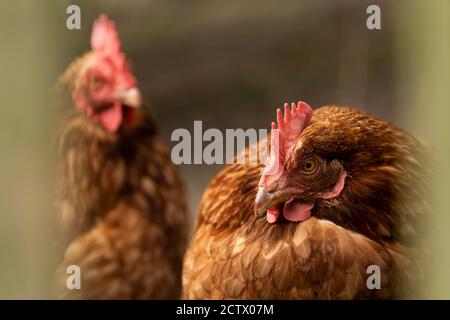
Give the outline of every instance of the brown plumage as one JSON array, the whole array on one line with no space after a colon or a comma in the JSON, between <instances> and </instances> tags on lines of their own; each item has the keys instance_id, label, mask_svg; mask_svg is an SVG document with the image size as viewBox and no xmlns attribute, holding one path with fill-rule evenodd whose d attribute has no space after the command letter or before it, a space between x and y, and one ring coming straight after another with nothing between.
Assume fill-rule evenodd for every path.
<instances>
[{"instance_id":1,"label":"brown plumage","mask_svg":"<svg viewBox=\"0 0 450 320\"><path fill-rule=\"evenodd\" d=\"M428 205L424 200L427 190L425 162L422 157L425 151L420 142L405 131L356 109L336 106L327 106L315 110L309 124L310 111L306 110L302 118L306 126L283 156L282 172L268 183L264 183L264 164L235 164L226 166L211 182L203 196L199 207L196 230L185 258L183 270L183 292L185 298L290 299L343 299L404 297L412 282L420 278L416 264L416 257L420 252L420 221L427 218ZM367 269L371 265L378 265L381 271L381 289L369 290L366 285ZM288 215L293 202L310 205L311 211L294 221L295 215ZM261 188L269 188L271 200L265 202L257 197ZM283 212L274 220L269 214L270 209ZM342 183L341 177L346 180L342 190L336 187ZM311 163L319 167L312 175Z\"/></svg>"},{"instance_id":2,"label":"brown plumage","mask_svg":"<svg viewBox=\"0 0 450 320\"><path fill-rule=\"evenodd\" d=\"M61 260L57 273L58 295L64 298L103 299L179 299L181 288L181 265L186 243L187 230L185 194L181 177L177 169L172 163L167 148L158 136L155 123L147 112L139 107L140 99L134 80L117 45L118 39L113 24L104 16L97 21L97 28L101 28L102 42L112 41L115 45L104 52L96 49L76 61L63 76L63 81L69 84L76 110L69 115L63 125L58 137L58 160L56 173L57 209L59 224ZM81 290L69 290L66 286L66 268L71 265L78 265L81 271ZM113 66L114 72L96 69L106 55L106 63L117 58L119 62ZM86 73L99 72L91 79L95 82L92 90L88 81L85 85ZM115 105L120 114L106 115ZM103 90L107 93L100 99L95 90ZM111 78L100 78L104 71ZM122 92L131 93L125 98Z\"/></svg>"}]
</instances>

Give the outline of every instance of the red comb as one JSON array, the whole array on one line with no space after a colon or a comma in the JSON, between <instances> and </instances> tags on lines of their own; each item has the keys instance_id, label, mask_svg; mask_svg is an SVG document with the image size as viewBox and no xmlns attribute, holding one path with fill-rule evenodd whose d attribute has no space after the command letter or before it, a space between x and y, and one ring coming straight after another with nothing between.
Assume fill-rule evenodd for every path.
<instances>
[{"instance_id":1,"label":"red comb","mask_svg":"<svg viewBox=\"0 0 450 320\"><path fill-rule=\"evenodd\" d=\"M121 45L115 25L113 21L109 19L106 15L102 14L94 23L91 38L91 44L93 51L97 53L98 59L102 59L113 65L116 71L115 75L116 83L120 83L124 87L131 87L135 85L135 80L130 71L125 55L120 50Z\"/></svg>"},{"instance_id":2,"label":"red comb","mask_svg":"<svg viewBox=\"0 0 450 320\"><path fill-rule=\"evenodd\" d=\"M264 170L260 183L260 185L268 184L268 180L276 179L280 174L288 153L295 144L296 140L303 130L310 122L312 114L312 109L306 102L299 101L297 105L293 103L289 107L289 104L285 103L284 108L284 117L281 109L277 109L277 123L272 122L271 129L271 152L269 160Z\"/></svg>"},{"instance_id":3,"label":"red comb","mask_svg":"<svg viewBox=\"0 0 450 320\"><path fill-rule=\"evenodd\" d=\"M120 40L117 33L114 21L108 19L106 15L102 14L94 23L91 38L91 46L93 50L98 51L109 54L120 51Z\"/></svg>"}]
</instances>

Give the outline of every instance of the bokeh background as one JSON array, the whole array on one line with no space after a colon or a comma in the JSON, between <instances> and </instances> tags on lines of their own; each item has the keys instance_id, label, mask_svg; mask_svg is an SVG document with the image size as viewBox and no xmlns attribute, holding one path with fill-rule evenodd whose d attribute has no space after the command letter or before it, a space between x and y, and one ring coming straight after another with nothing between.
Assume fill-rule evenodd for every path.
<instances>
[{"instance_id":1,"label":"bokeh background","mask_svg":"<svg viewBox=\"0 0 450 320\"><path fill-rule=\"evenodd\" d=\"M52 102L52 88L58 77L73 59L88 50L92 22L102 12L116 21L124 50L132 64L147 106L157 120L161 134L171 147L170 134L175 128L186 128L192 132L194 120L203 120L203 128L267 128L274 117L275 108L285 102L304 100L314 107L329 104L338 104L358 107L407 129L430 143L435 150L439 175L434 194L435 216L424 222L429 225L433 235L434 255L423 263L433 266L433 275L425 291L424 298L450 298L450 255L449 242L450 214L446 201L450 192L449 148L450 54L450 2L445 0L426 1L412 0L383 1L349 0L338 1L212 0L183 1L173 0L44 1L21 0L0 5L0 151L0 298L50 298L52 218L52 171L54 157L52 147L58 110ZM187 186L192 219L202 191L221 166L181 165ZM66 30L66 7L75 3L81 7L82 30ZM366 7L375 3L381 7L381 30L367 30L366 25Z\"/></svg>"}]
</instances>

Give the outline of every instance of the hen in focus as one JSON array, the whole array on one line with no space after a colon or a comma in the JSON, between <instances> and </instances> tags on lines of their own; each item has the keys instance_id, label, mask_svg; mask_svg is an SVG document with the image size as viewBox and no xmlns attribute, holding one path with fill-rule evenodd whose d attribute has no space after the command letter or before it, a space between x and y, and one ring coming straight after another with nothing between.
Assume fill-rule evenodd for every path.
<instances>
[{"instance_id":1,"label":"hen in focus","mask_svg":"<svg viewBox=\"0 0 450 320\"><path fill-rule=\"evenodd\" d=\"M424 155L425 149L417 139L401 129L353 108L327 105L314 111L305 103L286 105L284 115L277 109L277 123L272 123L269 158L266 164L235 164L226 166L211 182L203 196L199 207L196 230L185 258L183 269L183 292L185 298L240 299L336 299L393 298L403 297L410 284L419 277L416 267L416 257L419 252L421 238L418 222L427 217L428 206L424 200L427 190ZM367 285L375 264L381 272L381 287L377 289ZM254 148L246 149L246 156L254 152ZM258 147L264 147L266 143L260 142Z\"/></svg>"},{"instance_id":2,"label":"hen in focus","mask_svg":"<svg viewBox=\"0 0 450 320\"><path fill-rule=\"evenodd\" d=\"M64 124L58 138L57 189L57 202L63 257L57 272L59 295L64 298L103 299L174 299L179 297L181 289L181 265L186 243L186 209L184 189L180 175L172 163L168 151L158 135L154 121L141 107L141 96L124 54L120 50L120 42L113 22L103 15L94 24L91 40L92 50L74 62L63 75L61 81L69 87L75 108ZM79 266L81 273L81 289L68 290L66 268L71 265Z\"/></svg>"}]
</instances>

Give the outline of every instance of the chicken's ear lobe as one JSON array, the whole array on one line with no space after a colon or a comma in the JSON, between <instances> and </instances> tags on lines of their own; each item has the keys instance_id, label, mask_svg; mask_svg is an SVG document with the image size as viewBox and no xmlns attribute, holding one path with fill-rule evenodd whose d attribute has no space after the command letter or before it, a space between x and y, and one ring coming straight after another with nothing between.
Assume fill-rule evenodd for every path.
<instances>
[{"instance_id":1,"label":"chicken's ear lobe","mask_svg":"<svg viewBox=\"0 0 450 320\"><path fill-rule=\"evenodd\" d=\"M347 175L345 171L343 171L340 176L337 183L335 185L331 191L323 194L320 196L324 199L329 199L338 197L343 190L345 185L345 180Z\"/></svg>"},{"instance_id":2,"label":"chicken's ear lobe","mask_svg":"<svg viewBox=\"0 0 450 320\"><path fill-rule=\"evenodd\" d=\"M113 21L108 19L106 15L102 14L94 23L91 38L91 46L94 51L100 51L104 53L109 53L109 54L120 51L120 40L117 33L115 25Z\"/></svg>"}]
</instances>

